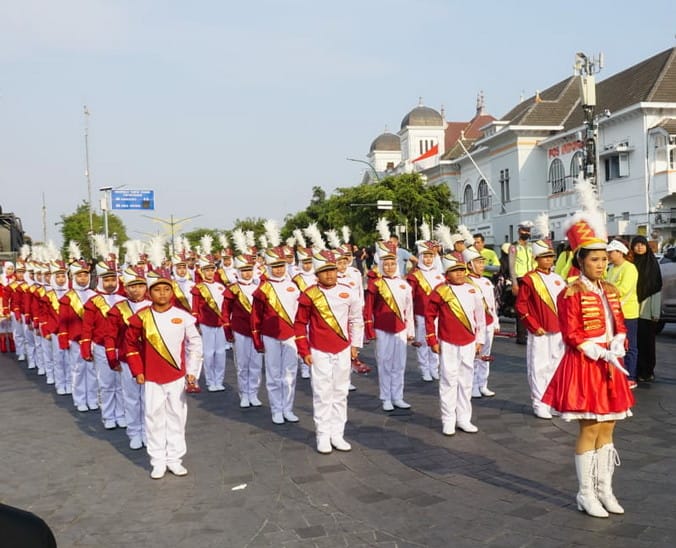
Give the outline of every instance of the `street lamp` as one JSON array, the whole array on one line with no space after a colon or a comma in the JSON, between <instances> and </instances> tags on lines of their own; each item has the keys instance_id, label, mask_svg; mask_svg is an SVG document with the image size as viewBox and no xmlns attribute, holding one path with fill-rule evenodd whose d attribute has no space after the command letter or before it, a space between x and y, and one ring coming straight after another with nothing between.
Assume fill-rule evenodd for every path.
<instances>
[{"instance_id":1,"label":"street lamp","mask_svg":"<svg viewBox=\"0 0 676 548\"><path fill-rule=\"evenodd\" d=\"M172 213L169 220L151 216L143 215L141 216L143 217L163 223L169 226L171 231L171 255L174 256L175 246L174 242L175 236L175 226L183 223L198 217L203 216L200 214L178 220L174 220L174 216Z\"/></svg>"},{"instance_id":2,"label":"street lamp","mask_svg":"<svg viewBox=\"0 0 676 548\"><path fill-rule=\"evenodd\" d=\"M104 234L107 242L109 233L108 216L108 194L114 187L108 186L99 188L99 191L104 192L104 196L101 200L100 205L103 212L104 226Z\"/></svg>"},{"instance_id":3,"label":"street lamp","mask_svg":"<svg viewBox=\"0 0 676 548\"><path fill-rule=\"evenodd\" d=\"M370 167L370 168L373 172L377 181L377 182L381 182L381 180L374 166L370 162L363 160L347 157L346 160L354 162L362 163Z\"/></svg>"}]
</instances>

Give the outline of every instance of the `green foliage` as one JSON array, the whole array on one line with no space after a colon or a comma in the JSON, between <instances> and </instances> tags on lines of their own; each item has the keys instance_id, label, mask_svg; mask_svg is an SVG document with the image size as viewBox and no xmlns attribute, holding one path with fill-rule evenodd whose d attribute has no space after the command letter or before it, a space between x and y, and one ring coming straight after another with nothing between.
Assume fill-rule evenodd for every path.
<instances>
[{"instance_id":1,"label":"green foliage","mask_svg":"<svg viewBox=\"0 0 676 548\"><path fill-rule=\"evenodd\" d=\"M338 188L333 195L327 198L325 192L319 187L313 187L313 195L310 203L306 209L286 217L282 234L285 238L296 228L303 228L312 222L316 222L322 231L347 225L351 228L353 242L360 246L371 246L376 238L375 226L379 217L384 216L394 225L408 226L409 240L411 245L415 237L413 228L425 221L429 223L433 220L436 225L441 221L454 228L457 222L457 204L451 200L451 193L447 185L426 185L418 174L402 174L385 178L379 183ZM374 206L378 200L392 200L394 207L392 211L379 210Z\"/></svg>"},{"instance_id":2,"label":"green foliage","mask_svg":"<svg viewBox=\"0 0 676 548\"><path fill-rule=\"evenodd\" d=\"M67 250L69 242L73 241L77 242L85 258L92 258L91 241L89 237L90 228L89 217L89 209L88 202L84 201L82 204L78 205L75 212L69 215L61 215L61 232L64 245L62 252L63 256L67 257ZM115 239L116 244L121 248L123 244L128 238L125 226L121 219L116 214L108 213L108 230L109 236ZM92 218L93 234L104 234L104 220L102 215L94 212Z\"/></svg>"},{"instance_id":3,"label":"green foliage","mask_svg":"<svg viewBox=\"0 0 676 548\"><path fill-rule=\"evenodd\" d=\"M215 229L203 228L197 228L188 232L183 232L181 235L186 238L189 242L191 249L195 249L199 244L202 237L207 234L212 236L213 240L213 250L217 249L218 245L218 236L220 231Z\"/></svg>"}]
</instances>

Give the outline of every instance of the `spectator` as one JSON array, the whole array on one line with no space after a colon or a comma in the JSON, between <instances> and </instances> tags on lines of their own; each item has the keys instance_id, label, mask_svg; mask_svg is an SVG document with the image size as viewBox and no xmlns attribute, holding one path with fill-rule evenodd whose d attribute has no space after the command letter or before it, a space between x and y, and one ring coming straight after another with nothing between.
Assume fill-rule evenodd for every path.
<instances>
[{"instance_id":1,"label":"spectator","mask_svg":"<svg viewBox=\"0 0 676 548\"><path fill-rule=\"evenodd\" d=\"M407 250L399 246L399 237L394 234L390 236L390 242L397 246L397 260L399 271L399 276L405 277L408 269L406 267L409 260L414 267L417 263L418 259Z\"/></svg>"},{"instance_id":2,"label":"spectator","mask_svg":"<svg viewBox=\"0 0 676 548\"><path fill-rule=\"evenodd\" d=\"M482 233L473 234L475 248L485 260L485 267L483 276L490 278L494 277L500 269L500 261L495 251L485 247L485 239Z\"/></svg>"}]
</instances>

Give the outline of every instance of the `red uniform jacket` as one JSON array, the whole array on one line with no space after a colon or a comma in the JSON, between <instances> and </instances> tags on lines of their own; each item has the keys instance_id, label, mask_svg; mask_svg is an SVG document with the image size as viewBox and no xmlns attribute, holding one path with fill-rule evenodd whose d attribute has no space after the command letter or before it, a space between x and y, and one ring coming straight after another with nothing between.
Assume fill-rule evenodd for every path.
<instances>
[{"instance_id":1,"label":"red uniform jacket","mask_svg":"<svg viewBox=\"0 0 676 548\"><path fill-rule=\"evenodd\" d=\"M214 281L211 285L211 292L205 282L202 282L195 285L191 290L192 296L192 313L196 318L198 323L204 325L212 327L222 327L224 323L221 313L221 306L216 300L212 292L222 294L226 287L221 284Z\"/></svg>"},{"instance_id":2,"label":"red uniform jacket","mask_svg":"<svg viewBox=\"0 0 676 548\"><path fill-rule=\"evenodd\" d=\"M396 300L384 277L369 277L367 283L365 298L364 310L365 332L367 340L376 338L375 329L391 333L398 333L407 328L406 319L406 311L400 302ZM394 283L408 286L405 280L398 278L390 278Z\"/></svg>"},{"instance_id":3,"label":"red uniform jacket","mask_svg":"<svg viewBox=\"0 0 676 548\"><path fill-rule=\"evenodd\" d=\"M263 348L262 335L281 340L285 340L294 336L294 324L297 306L297 300L300 292L297 286L286 277L280 281L270 280L262 281L254 293L251 318L251 329L254 346L260 352Z\"/></svg>"},{"instance_id":4,"label":"red uniform jacket","mask_svg":"<svg viewBox=\"0 0 676 548\"><path fill-rule=\"evenodd\" d=\"M247 295L246 289L239 283L232 283L226 289L223 294L222 317L225 323L224 326L225 335L228 341L233 341L233 331L248 337L251 337L251 316L253 304ZM252 280L251 284L244 284L249 290L258 288L258 283Z\"/></svg>"},{"instance_id":5,"label":"red uniform jacket","mask_svg":"<svg viewBox=\"0 0 676 548\"><path fill-rule=\"evenodd\" d=\"M515 306L517 313L530 333L534 333L540 328L549 333L560 333L560 328L556 302L559 294L566 288L565 281L557 279L553 280L560 289L556 294L552 294L536 270L528 273L522 277L519 283L519 292L517 296Z\"/></svg>"},{"instance_id":6,"label":"red uniform jacket","mask_svg":"<svg viewBox=\"0 0 676 548\"><path fill-rule=\"evenodd\" d=\"M480 290L468 283L456 285L445 283L436 287L431 296L425 317L427 342L429 346L433 346L441 340L454 345L463 346L473 342L485 340L485 311ZM438 334L437 336L435 322L438 317Z\"/></svg>"},{"instance_id":7,"label":"red uniform jacket","mask_svg":"<svg viewBox=\"0 0 676 548\"><path fill-rule=\"evenodd\" d=\"M86 300L83 303L76 290L70 289L60 300L60 309L58 333L59 343L59 347L64 350L69 348L70 341L75 341L79 343L82 336L82 320L84 316L84 303L96 293L89 289L81 292Z\"/></svg>"},{"instance_id":8,"label":"red uniform jacket","mask_svg":"<svg viewBox=\"0 0 676 548\"><path fill-rule=\"evenodd\" d=\"M108 314L112 307L103 294L99 293L91 297L84 305L84 312L82 320L82 332L80 342L80 348L82 357L86 360L92 359L92 352L91 347L93 343L105 348L107 356L115 351L115 346L105 347L105 337L108 330ZM109 296L113 299L113 305L125 298L115 293Z\"/></svg>"},{"instance_id":9,"label":"red uniform jacket","mask_svg":"<svg viewBox=\"0 0 676 548\"><path fill-rule=\"evenodd\" d=\"M422 270L417 267L406 276L406 279L411 286L413 294L414 312L415 316L424 316L428 305L430 296L434 288L440 283L444 283L444 276L439 272L435 270L433 280L430 284L428 277L424 274Z\"/></svg>"}]
</instances>

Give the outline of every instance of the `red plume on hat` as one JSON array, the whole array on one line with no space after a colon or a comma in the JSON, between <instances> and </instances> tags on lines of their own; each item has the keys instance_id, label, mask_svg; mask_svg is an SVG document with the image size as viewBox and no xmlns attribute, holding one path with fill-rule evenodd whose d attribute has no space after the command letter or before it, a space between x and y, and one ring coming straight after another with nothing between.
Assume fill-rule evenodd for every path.
<instances>
[{"instance_id":1,"label":"red plume on hat","mask_svg":"<svg viewBox=\"0 0 676 548\"><path fill-rule=\"evenodd\" d=\"M582 248L589 249L606 249L607 243L607 230L605 224L604 215L600 208L600 204L596 190L589 180L583 179L578 179L575 189L583 210L577 212L570 220L566 232L571 248L575 252Z\"/></svg>"}]
</instances>

